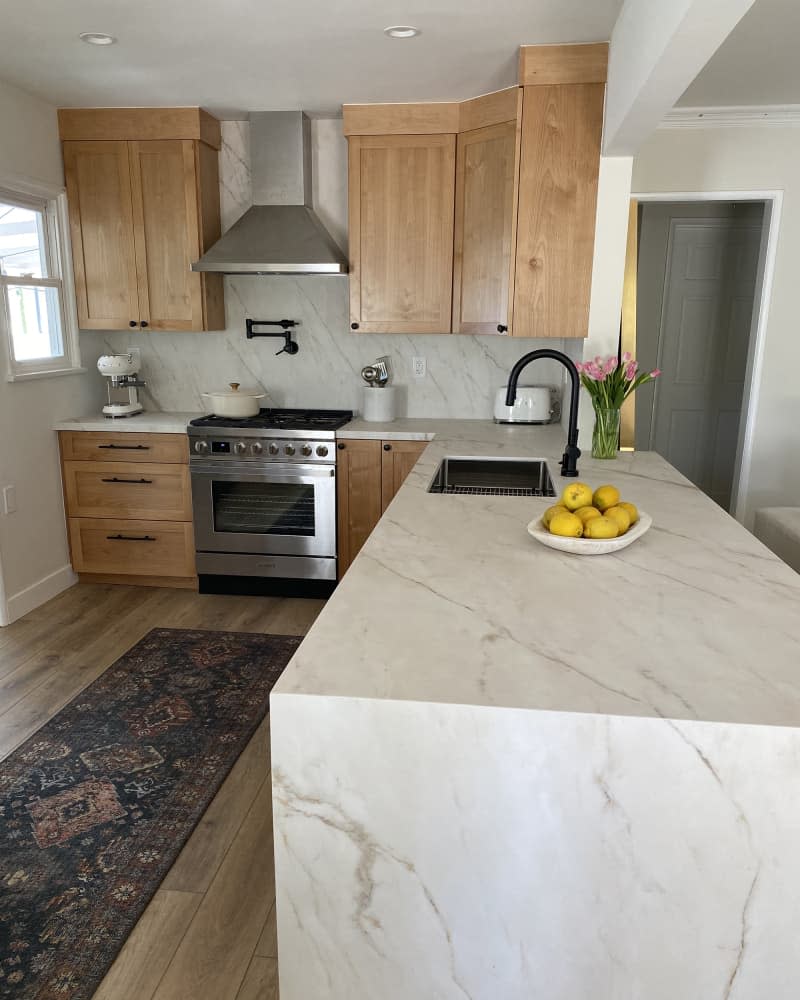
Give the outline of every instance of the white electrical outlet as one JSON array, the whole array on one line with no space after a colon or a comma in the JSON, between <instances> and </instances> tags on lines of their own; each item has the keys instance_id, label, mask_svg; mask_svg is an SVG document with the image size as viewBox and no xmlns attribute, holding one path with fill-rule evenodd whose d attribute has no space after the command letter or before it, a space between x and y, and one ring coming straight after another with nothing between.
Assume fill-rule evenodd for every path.
<instances>
[{"instance_id":1,"label":"white electrical outlet","mask_svg":"<svg viewBox=\"0 0 800 1000\"><path fill-rule=\"evenodd\" d=\"M421 356L414 356L412 359L412 369L413 377L417 379L424 379L426 375L426 358Z\"/></svg>"},{"instance_id":2,"label":"white electrical outlet","mask_svg":"<svg viewBox=\"0 0 800 1000\"><path fill-rule=\"evenodd\" d=\"M2 492L3 508L4 513L7 515L15 512L17 508L16 493L16 488L12 484L3 488Z\"/></svg>"},{"instance_id":3,"label":"white electrical outlet","mask_svg":"<svg viewBox=\"0 0 800 1000\"><path fill-rule=\"evenodd\" d=\"M137 347L132 348L128 348L127 353L131 353L132 361L137 371L137 372L141 372L141 350Z\"/></svg>"}]
</instances>

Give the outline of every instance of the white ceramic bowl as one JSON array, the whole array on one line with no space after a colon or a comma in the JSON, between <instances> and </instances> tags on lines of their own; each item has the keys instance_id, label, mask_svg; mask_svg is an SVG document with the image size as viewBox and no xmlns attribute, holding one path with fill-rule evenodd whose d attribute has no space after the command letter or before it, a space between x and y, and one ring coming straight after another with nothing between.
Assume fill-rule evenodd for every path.
<instances>
[{"instance_id":1,"label":"white ceramic bowl","mask_svg":"<svg viewBox=\"0 0 800 1000\"><path fill-rule=\"evenodd\" d=\"M571 538L552 534L544 527L541 518L530 522L527 529L530 535L542 544L553 549L579 555L596 555L612 553L625 548L643 536L652 524L652 517L640 510L638 522L621 537L610 539Z\"/></svg>"}]
</instances>

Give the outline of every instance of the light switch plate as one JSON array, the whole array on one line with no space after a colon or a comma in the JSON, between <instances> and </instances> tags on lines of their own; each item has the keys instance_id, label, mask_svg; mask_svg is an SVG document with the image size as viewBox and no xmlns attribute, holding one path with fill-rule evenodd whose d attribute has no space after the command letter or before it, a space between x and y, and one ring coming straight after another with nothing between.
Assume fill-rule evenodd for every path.
<instances>
[{"instance_id":1,"label":"light switch plate","mask_svg":"<svg viewBox=\"0 0 800 1000\"><path fill-rule=\"evenodd\" d=\"M13 513L17 510L16 489L14 485L9 485L3 488L2 492L3 510L6 515Z\"/></svg>"}]
</instances>

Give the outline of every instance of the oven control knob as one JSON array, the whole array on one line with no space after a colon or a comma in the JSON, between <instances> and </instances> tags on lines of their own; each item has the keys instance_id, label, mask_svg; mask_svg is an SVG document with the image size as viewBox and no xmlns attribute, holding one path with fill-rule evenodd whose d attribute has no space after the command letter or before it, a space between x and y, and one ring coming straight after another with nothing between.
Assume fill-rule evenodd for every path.
<instances>
[{"instance_id":1,"label":"oven control knob","mask_svg":"<svg viewBox=\"0 0 800 1000\"><path fill-rule=\"evenodd\" d=\"M241 455L246 451L246 445L243 441L234 442L233 449L234 454Z\"/></svg>"},{"instance_id":2,"label":"oven control knob","mask_svg":"<svg viewBox=\"0 0 800 1000\"><path fill-rule=\"evenodd\" d=\"M313 450L311 445L307 444L304 444L301 449L302 454L305 456L310 456Z\"/></svg>"},{"instance_id":3,"label":"oven control knob","mask_svg":"<svg viewBox=\"0 0 800 1000\"><path fill-rule=\"evenodd\" d=\"M273 442L269 444L268 450L270 455L277 455L279 452L279 446Z\"/></svg>"},{"instance_id":4,"label":"oven control knob","mask_svg":"<svg viewBox=\"0 0 800 1000\"><path fill-rule=\"evenodd\" d=\"M291 444L287 444L284 449L285 455L291 456L295 454L295 447Z\"/></svg>"},{"instance_id":5,"label":"oven control knob","mask_svg":"<svg viewBox=\"0 0 800 1000\"><path fill-rule=\"evenodd\" d=\"M328 455L328 447L325 445L319 445L316 449L317 456L324 457Z\"/></svg>"},{"instance_id":6,"label":"oven control knob","mask_svg":"<svg viewBox=\"0 0 800 1000\"><path fill-rule=\"evenodd\" d=\"M251 446L251 453L256 456L262 454L263 448L261 442L255 441Z\"/></svg>"},{"instance_id":7,"label":"oven control knob","mask_svg":"<svg viewBox=\"0 0 800 1000\"><path fill-rule=\"evenodd\" d=\"M194 443L194 451L198 454L204 454L208 452L209 448L208 443L203 440L199 440Z\"/></svg>"}]
</instances>

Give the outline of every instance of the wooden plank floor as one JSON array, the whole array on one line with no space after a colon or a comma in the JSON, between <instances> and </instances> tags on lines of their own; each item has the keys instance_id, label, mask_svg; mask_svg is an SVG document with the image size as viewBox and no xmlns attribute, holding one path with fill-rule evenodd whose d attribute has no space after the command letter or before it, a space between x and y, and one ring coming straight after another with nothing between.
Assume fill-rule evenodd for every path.
<instances>
[{"instance_id":1,"label":"wooden plank floor","mask_svg":"<svg viewBox=\"0 0 800 1000\"><path fill-rule=\"evenodd\" d=\"M278 1000L273 847L269 763L269 721L268 716L237 762L94 996L101 1000ZM320 600L199 595L190 591L80 584L0 632L0 758L6 756L153 627L177 627L304 635L325 603Z\"/></svg>"}]
</instances>

